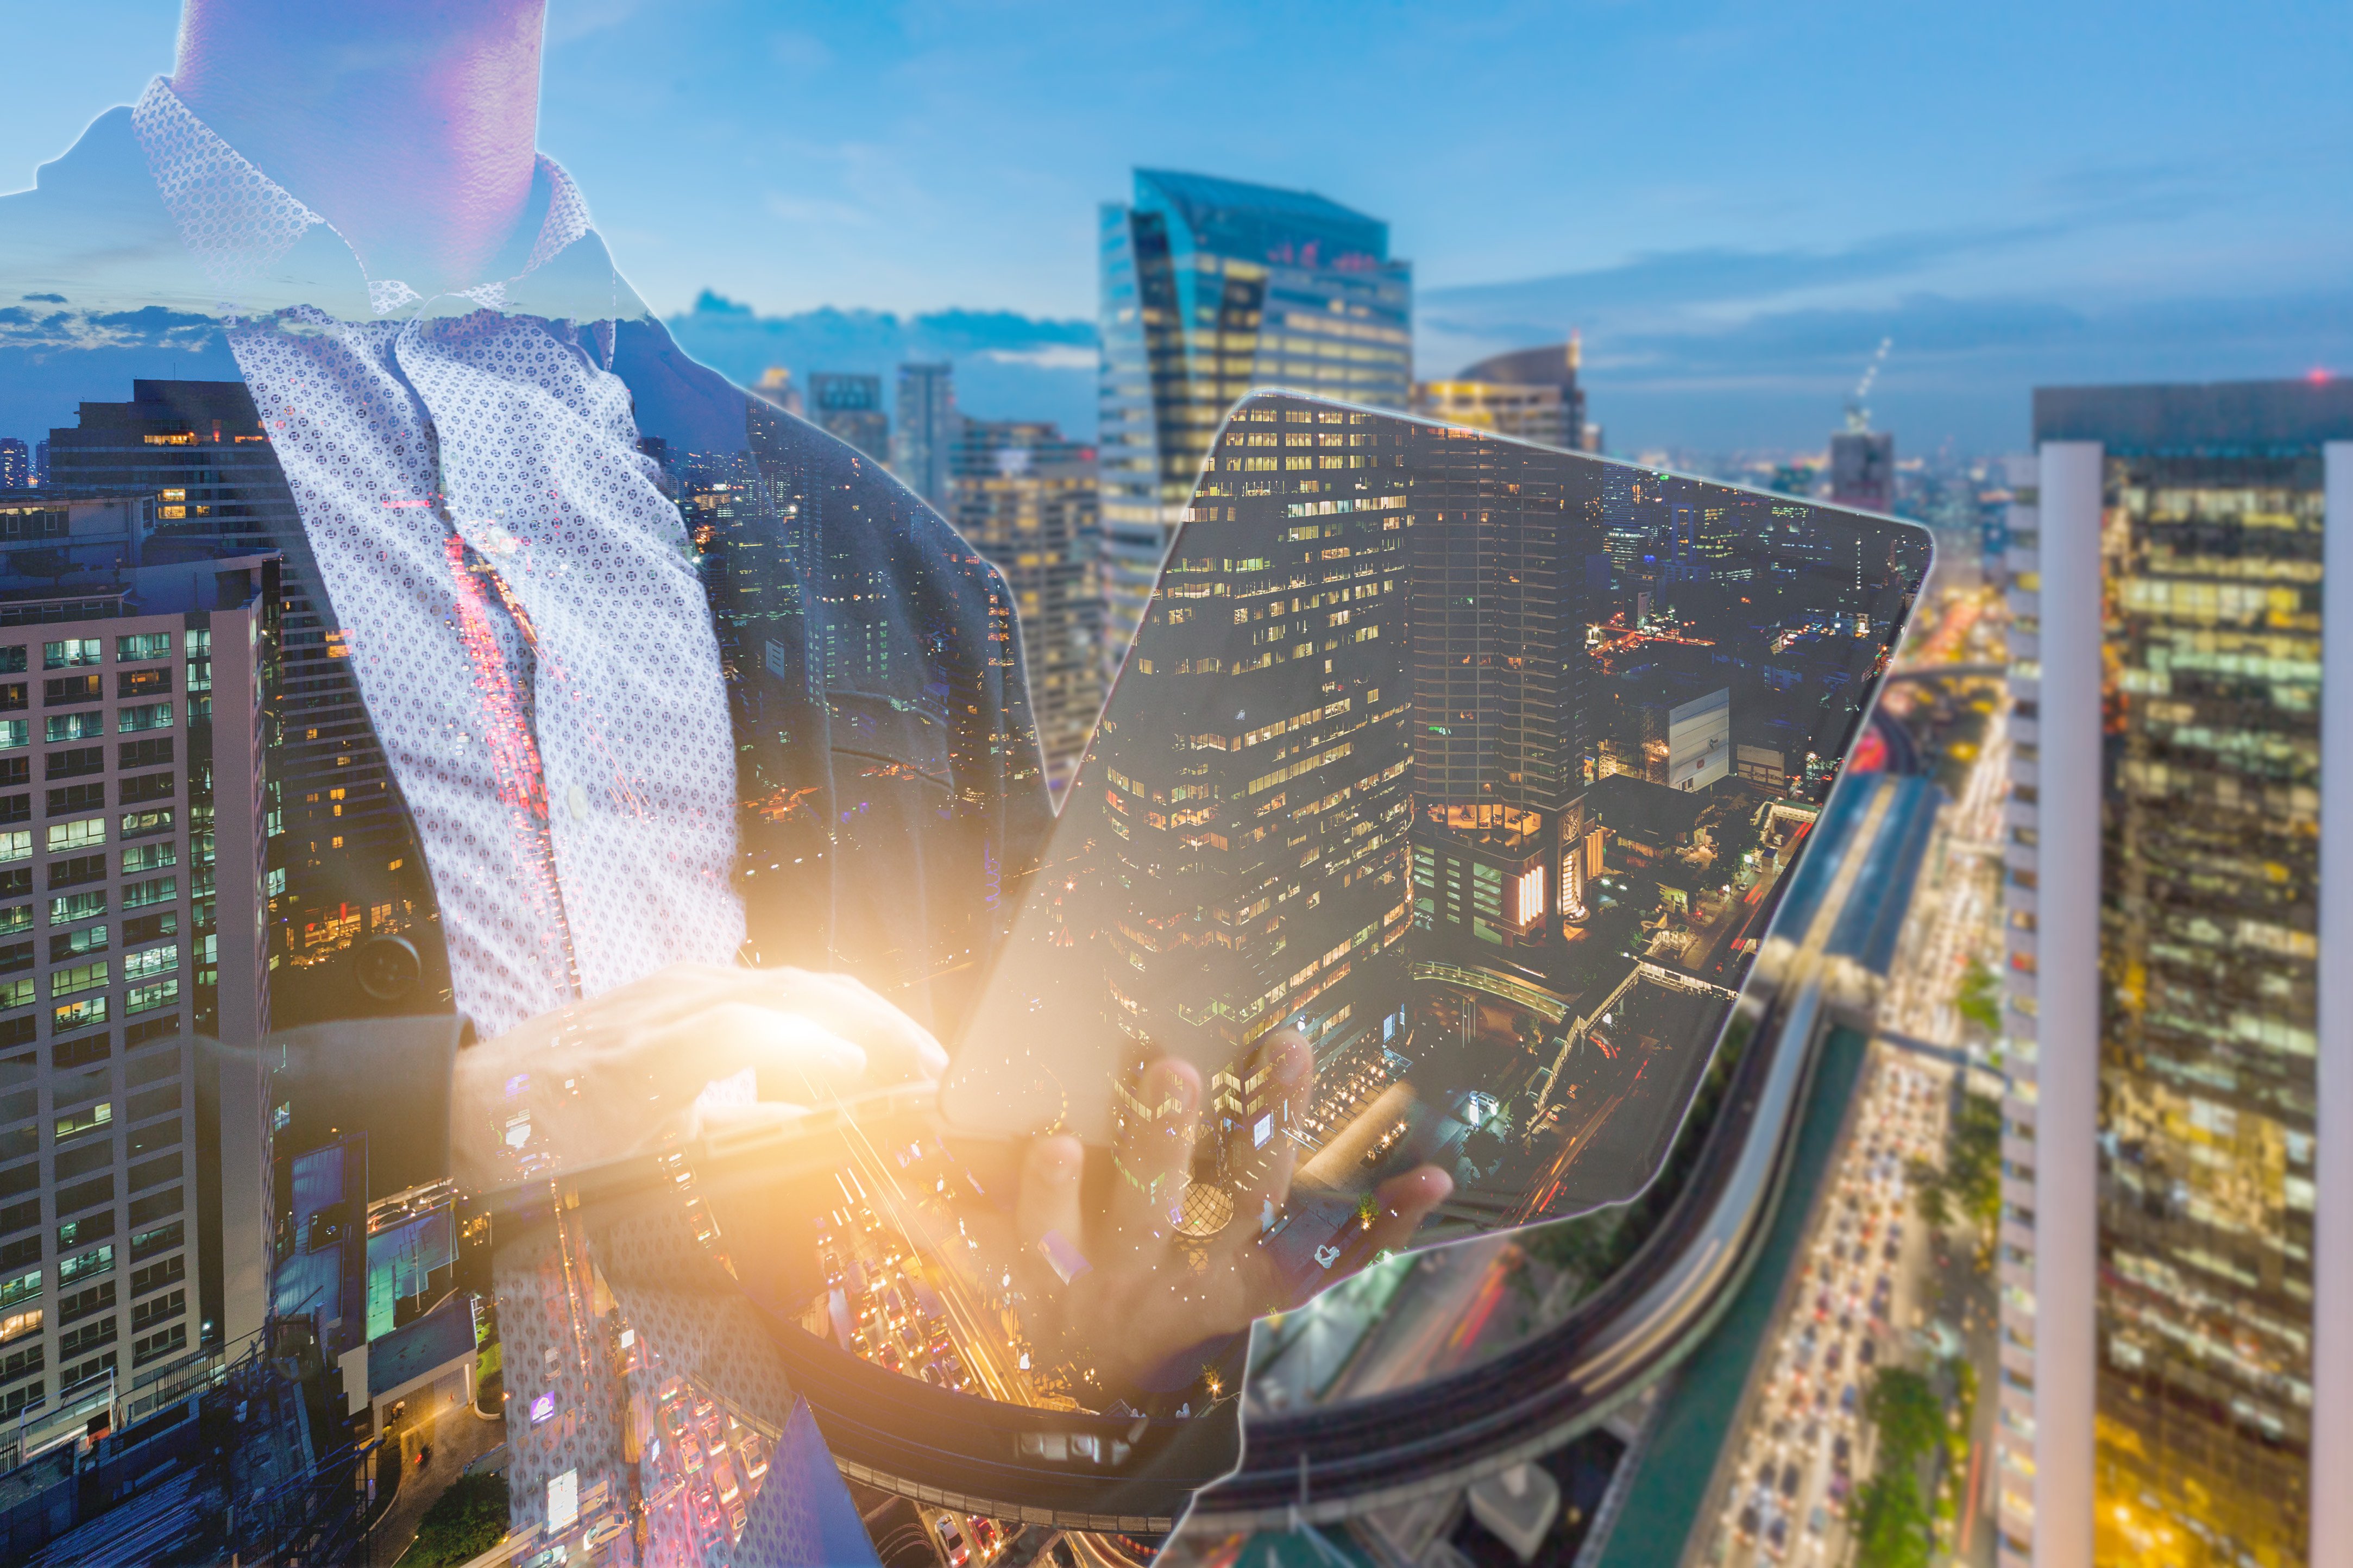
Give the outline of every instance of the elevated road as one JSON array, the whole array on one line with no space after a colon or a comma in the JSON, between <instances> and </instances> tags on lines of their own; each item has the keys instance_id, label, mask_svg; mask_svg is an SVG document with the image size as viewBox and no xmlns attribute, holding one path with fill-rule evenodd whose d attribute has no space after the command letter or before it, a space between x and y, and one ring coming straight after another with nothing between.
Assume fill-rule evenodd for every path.
<instances>
[{"instance_id":1,"label":"elevated road","mask_svg":"<svg viewBox=\"0 0 2353 1568\"><path fill-rule=\"evenodd\" d=\"M1552 1450L1598 1425L1677 1363L1702 1341L1739 1289L1763 1244L1795 1158L1802 1104L1830 1023L1823 960L1858 893L1877 895L1862 876L1895 812L1895 791L1876 789L1785 968L1782 990L1757 1024L1723 1110L1708 1133L1688 1184L1637 1256L1558 1325L1488 1361L1451 1374L1372 1397L1250 1420L1240 1469L1201 1495L1190 1527L1218 1533L1325 1522L1447 1492Z\"/></svg>"}]
</instances>

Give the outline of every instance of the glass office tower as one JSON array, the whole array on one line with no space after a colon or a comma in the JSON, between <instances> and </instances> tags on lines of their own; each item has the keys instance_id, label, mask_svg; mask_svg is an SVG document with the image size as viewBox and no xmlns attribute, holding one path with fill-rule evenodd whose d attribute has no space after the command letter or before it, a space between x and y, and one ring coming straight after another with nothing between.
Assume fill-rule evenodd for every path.
<instances>
[{"instance_id":1,"label":"glass office tower","mask_svg":"<svg viewBox=\"0 0 2353 1568\"><path fill-rule=\"evenodd\" d=\"M1133 204L1103 205L1101 234L1103 362L1100 441L1108 618L1106 658L1114 668L1132 637L1174 528L1188 503L1213 437L1229 409L1252 386L1279 385L1384 407L1406 408L1410 395L1410 264L1388 258L1387 225L1316 195L1180 173L1136 170Z\"/></svg>"},{"instance_id":2,"label":"glass office tower","mask_svg":"<svg viewBox=\"0 0 2353 1568\"><path fill-rule=\"evenodd\" d=\"M2320 1176L2318 1152L2348 1133L2322 1101L2346 1004L2327 994L2328 952L2346 947L2345 915L2326 910L2322 835L2353 807L2353 778L2322 773L2323 693L2324 546L2345 536L2353 456L2353 386L2299 383L2048 390L2036 394L2039 491L2014 517L2015 784L2009 845L2012 1066L2002 1240L2005 1343L2000 1502L2005 1561L2290 1565L2327 1560L2324 1474L2345 1475L2345 1455L2323 1419L2353 1303L2327 1276L2347 1199Z\"/></svg>"}]
</instances>

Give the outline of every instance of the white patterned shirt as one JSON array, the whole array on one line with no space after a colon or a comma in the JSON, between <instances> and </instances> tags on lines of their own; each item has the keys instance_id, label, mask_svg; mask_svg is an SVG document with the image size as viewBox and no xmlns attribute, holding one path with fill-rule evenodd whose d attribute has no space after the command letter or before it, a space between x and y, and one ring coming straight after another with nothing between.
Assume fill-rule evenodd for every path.
<instances>
[{"instance_id":1,"label":"white patterned shirt","mask_svg":"<svg viewBox=\"0 0 2353 1568\"><path fill-rule=\"evenodd\" d=\"M367 710L417 830L441 915L458 1005L486 1036L681 961L733 963L744 936L744 910L729 881L735 845L733 745L715 636L681 518L640 451L627 387L597 361L594 323L509 313L508 291L590 232L587 213L569 178L548 159L538 161L547 213L521 273L430 300L396 279L365 279L372 320L342 321L311 304L245 309L248 294L322 218L264 175L195 116L159 77L133 109L132 124L183 239L220 298L230 345L292 493Z\"/></svg>"}]
</instances>

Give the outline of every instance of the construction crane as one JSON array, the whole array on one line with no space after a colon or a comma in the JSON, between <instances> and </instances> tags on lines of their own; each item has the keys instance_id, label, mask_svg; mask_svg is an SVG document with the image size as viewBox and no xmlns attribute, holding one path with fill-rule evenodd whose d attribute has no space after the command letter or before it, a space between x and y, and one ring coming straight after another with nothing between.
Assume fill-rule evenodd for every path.
<instances>
[{"instance_id":1,"label":"construction crane","mask_svg":"<svg viewBox=\"0 0 2353 1568\"><path fill-rule=\"evenodd\" d=\"M1858 434L1867 432L1870 425L1870 412L1864 402L1892 347L1892 338L1883 336L1846 405L1845 416L1847 431Z\"/></svg>"}]
</instances>

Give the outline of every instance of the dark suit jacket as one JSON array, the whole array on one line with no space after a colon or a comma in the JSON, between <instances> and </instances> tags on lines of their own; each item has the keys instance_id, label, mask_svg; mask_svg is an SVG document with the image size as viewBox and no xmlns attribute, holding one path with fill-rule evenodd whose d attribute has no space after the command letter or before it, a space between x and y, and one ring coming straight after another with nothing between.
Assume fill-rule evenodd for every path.
<instances>
[{"instance_id":1,"label":"dark suit jacket","mask_svg":"<svg viewBox=\"0 0 2353 1568\"><path fill-rule=\"evenodd\" d=\"M617 373L631 390L639 433L686 504L728 684L740 801L736 882L747 912L746 962L850 972L946 1035L997 934L1050 812L1027 708L1014 610L997 571L868 455L742 391L684 354L628 289L593 233L510 291L509 311L545 319L551 334ZM77 400L121 404L134 392L216 440L222 409L252 411L223 338L219 288L188 255L122 109L103 115L30 191L0 200L0 427L66 426ZM457 1021L450 1016L448 968L422 854L393 781L378 824L350 823L351 852L321 851L298 823L271 844L287 890L271 900L270 1025L305 1042L283 1068L295 1122L279 1136L281 1154L332 1127L373 1129L378 1192L433 1173ZM356 702L356 687L324 658L339 622L316 573L275 460L244 475L212 533L282 552L282 645L274 669L270 766L299 771L308 713ZM332 231L317 227L237 306L244 314L301 302L350 321L371 319L356 266ZM318 942L309 910L366 910L370 925ZM347 748L382 759L371 731ZM191 524L175 548L211 547Z\"/></svg>"}]
</instances>

